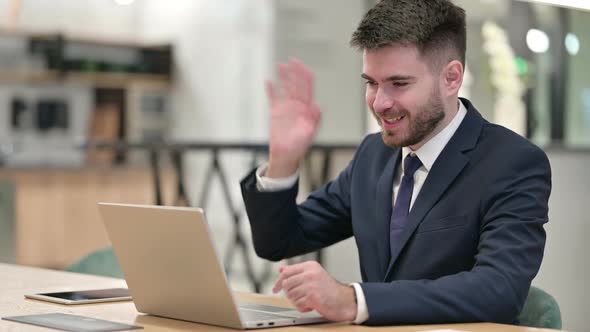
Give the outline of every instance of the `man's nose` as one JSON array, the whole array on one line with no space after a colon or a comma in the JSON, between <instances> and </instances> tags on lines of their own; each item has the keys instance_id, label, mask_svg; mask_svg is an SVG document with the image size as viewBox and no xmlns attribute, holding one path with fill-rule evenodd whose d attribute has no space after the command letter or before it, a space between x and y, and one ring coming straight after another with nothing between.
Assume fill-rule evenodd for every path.
<instances>
[{"instance_id":1,"label":"man's nose","mask_svg":"<svg viewBox=\"0 0 590 332\"><path fill-rule=\"evenodd\" d=\"M373 103L373 108L376 113L382 113L392 108L394 104L393 98L392 98L386 94L383 90L384 89L379 89L376 94L376 95L375 99Z\"/></svg>"}]
</instances>

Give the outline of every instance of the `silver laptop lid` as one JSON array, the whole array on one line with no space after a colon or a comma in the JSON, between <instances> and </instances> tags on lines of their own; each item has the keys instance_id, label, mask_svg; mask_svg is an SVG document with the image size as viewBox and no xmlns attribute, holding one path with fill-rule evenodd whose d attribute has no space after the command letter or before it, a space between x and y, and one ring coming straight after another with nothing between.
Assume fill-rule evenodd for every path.
<instances>
[{"instance_id":1,"label":"silver laptop lid","mask_svg":"<svg viewBox=\"0 0 590 332\"><path fill-rule=\"evenodd\" d=\"M154 315L229 327L236 328L246 328L241 323L237 307L220 261L213 245L203 211L197 208L170 207L103 203L98 203L99 211L120 264L134 302L138 311Z\"/></svg>"}]
</instances>

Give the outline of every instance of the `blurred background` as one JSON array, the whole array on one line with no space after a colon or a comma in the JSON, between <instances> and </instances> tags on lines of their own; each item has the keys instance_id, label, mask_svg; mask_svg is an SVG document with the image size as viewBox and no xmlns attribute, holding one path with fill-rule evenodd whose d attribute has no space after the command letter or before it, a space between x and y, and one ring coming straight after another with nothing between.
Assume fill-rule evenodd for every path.
<instances>
[{"instance_id":1,"label":"blurred background","mask_svg":"<svg viewBox=\"0 0 590 332\"><path fill-rule=\"evenodd\" d=\"M95 208L98 201L204 207L233 288L241 290L269 292L279 266L257 258L253 252L238 183L253 166L264 161L269 122L263 80L274 77L275 64L297 55L314 70L317 79L316 96L324 114L316 148L303 165L300 197L337 175L350 159L355 147L367 133L378 130L365 105L360 54L348 47L349 38L363 15L377 0L134 0L0 0L0 262L71 270L84 257L110 245ZM552 294L561 306L565 330L585 330L590 273L589 259L590 209L584 200L590 196L590 177L586 174L590 161L590 1L455 0L468 12L467 74L461 95L470 98L486 119L508 127L541 146L549 155L554 173L545 259L534 284ZM339 281L360 281L354 242L350 239L304 259L318 259Z\"/></svg>"}]
</instances>

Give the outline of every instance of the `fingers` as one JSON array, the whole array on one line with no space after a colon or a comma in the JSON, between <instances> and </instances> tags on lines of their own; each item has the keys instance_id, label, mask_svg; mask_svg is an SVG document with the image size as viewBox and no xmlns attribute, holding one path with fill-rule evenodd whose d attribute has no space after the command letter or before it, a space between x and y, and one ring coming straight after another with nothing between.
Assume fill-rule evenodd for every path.
<instances>
[{"instance_id":1,"label":"fingers","mask_svg":"<svg viewBox=\"0 0 590 332\"><path fill-rule=\"evenodd\" d=\"M315 79L313 73L303 62L296 58L292 58L291 63L294 69L293 71L298 79L297 80L297 91L300 98L304 103L309 104L314 101L314 84Z\"/></svg>"},{"instance_id":2,"label":"fingers","mask_svg":"<svg viewBox=\"0 0 590 332\"><path fill-rule=\"evenodd\" d=\"M295 307L296 307L299 312L309 312L313 310L313 308L310 308L307 304L308 301L306 296L303 296L298 299L294 301L291 301Z\"/></svg>"},{"instance_id":3,"label":"fingers","mask_svg":"<svg viewBox=\"0 0 590 332\"><path fill-rule=\"evenodd\" d=\"M282 63L278 65L278 72L281 89L281 97L285 98L298 100L306 104L310 104L313 100L314 96L314 77L312 73L305 64L296 58L292 58L286 63Z\"/></svg>"},{"instance_id":4,"label":"fingers","mask_svg":"<svg viewBox=\"0 0 590 332\"><path fill-rule=\"evenodd\" d=\"M284 291L289 292L294 289L301 285L305 282L305 278L304 273L299 273L283 280L282 283L282 288Z\"/></svg>"},{"instance_id":5,"label":"fingers","mask_svg":"<svg viewBox=\"0 0 590 332\"><path fill-rule=\"evenodd\" d=\"M312 102L314 98L314 76L312 72L303 62L296 58L291 58L291 62L293 66L295 72L297 73L298 81L299 94L302 99L302 101L308 104Z\"/></svg>"},{"instance_id":6,"label":"fingers","mask_svg":"<svg viewBox=\"0 0 590 332\"><path fill-rule=\"evenodd\" d=\"M282 98L293 98L295 91L294 85L290 77L291 77L290 72L290 68L289 64L281 63L278 66L278 73L280 84L281 92L280 94Z\"/></svg>"},{"instance_id":7,"label":"fingers","mask_svg":"<svg viewBox=\"0 0 590 332\"><path fill-rule=\"evenodd\" d=\"M302 297L302 298L296 301L297 302L292 302L295 307L296 309L297 307L297 311L302 312L309 312L313 310L313 309L307 306L307 299L306 297Z\"/></svg>"},{"instance_id":8,"label":"fingers","mask_svg":"<svg viewBox=\"0 0 590 332\"><path fill-rule=\"evenodd\" d=\"M313 283L318 280L314 277L309 277L317 275L318 272L324 271L322 267L316 262L311 261L288 266L279 267L280 275L273 289L275 293L281 290L283 290L290 302L296 306L299 311L306 312L313 310L313 306L309 304L310 292L314 287Z\"/></svg>"},{"instance_id":9,"label":"fingers","mask_svg":"<svg viewBox=\"0 0 590 332\"><path fill-rule=\"evenodd\" d=\"M310 107L311 110L310 115L312 118L315 124L316 124L321 121L321 113L320 108L317 104L313 103Z\"/></svg>"},{"instance_id":10,"label":"fingers","mask_svg":"<svg viewBox=\"0 0 590 332\"><path fill-rule=\"evenodd\" d=\"M291 302L291 303L295 303L300 300L304 297L308 295L306 289L304 285L300 285L299 287L292 288L285 292L287 297Z\"/></svg>"},{"instance_id":11,"label":"fingers","mask_svg":"<svg viewBox=\"0 0 590 332\"><path fill-rule=\"evenodd\" d=\"M286 296L293 305L301 312L308 312L314 309L329 320L340 321L352 321L356 315L357 306L354 302L354 290L350 287L339 282L329 275L325 269L317 262L313 261L310 261L290 266L285 266L280 268L280 276L273 291L284 290Z\"/></svg>"},{"instance_id":12,"label":"fingers","mask_svg":"<svg viewBox=\"0 0 590 332\"><path fill-rule=\"evenodd\" d=\"M294 264L296 265L288 266L284 266L279 268L280 274L279 279L278 279L273 288L273 293L276 293L285 288L283 284L285 280L297 274L304 272L304 267L300 264Z\"/></svg>"},{"instance_id":13,"label":"fingers","mask_svg":"<svg viewBox=\"0 0 590 332\"><path fill-rule=\"evenodd\" d=\"M287 290L286 291L286 296L289 300L296 308L299 312L309 312L313 309L309 302L309 295L307 289L304 285L298 285L300 286Z\"/></svg>"}]
</instances>

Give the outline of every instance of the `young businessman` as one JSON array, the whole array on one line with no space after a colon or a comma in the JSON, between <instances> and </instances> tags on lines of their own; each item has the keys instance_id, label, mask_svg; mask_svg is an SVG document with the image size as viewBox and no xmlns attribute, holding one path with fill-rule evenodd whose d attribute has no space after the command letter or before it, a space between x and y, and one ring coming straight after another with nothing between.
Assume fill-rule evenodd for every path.
<instances>
[{"instance_id":1,"label":"young businessman","mask_svg":"<svg viewBox=\"0 0 590 332\"><path fill-rule=\"evenodd\" d=\"M317 263L309 262L283 267L273 290L283 290L291 302L301 311L316 310L329 319L374 325L481 321L515 323L527 295L531 281L538 271L543 255L551 180L549 163L543 151L515 133L486 121L469 101L458 97L464 71L466 40L465 11L446 0L383 0L367 13L352 36L351 45L363 51L363 77L366 81L366 101L381 129L381 134L368 135L359 146L353 159L337 178L312 194L300 205L296 205L298 165L311 144L319 126L320 113L313 96L313 75L301 62L294 60L279 66L280 92L273 83L267 83L271 106L270 153L269 163L252 172L242 182L242 191L251 225L255 249L259 256L275 261L317 250L354 235L358 248L362 282L349 286L334 279Z\"/></svg>"}]
</instances>

